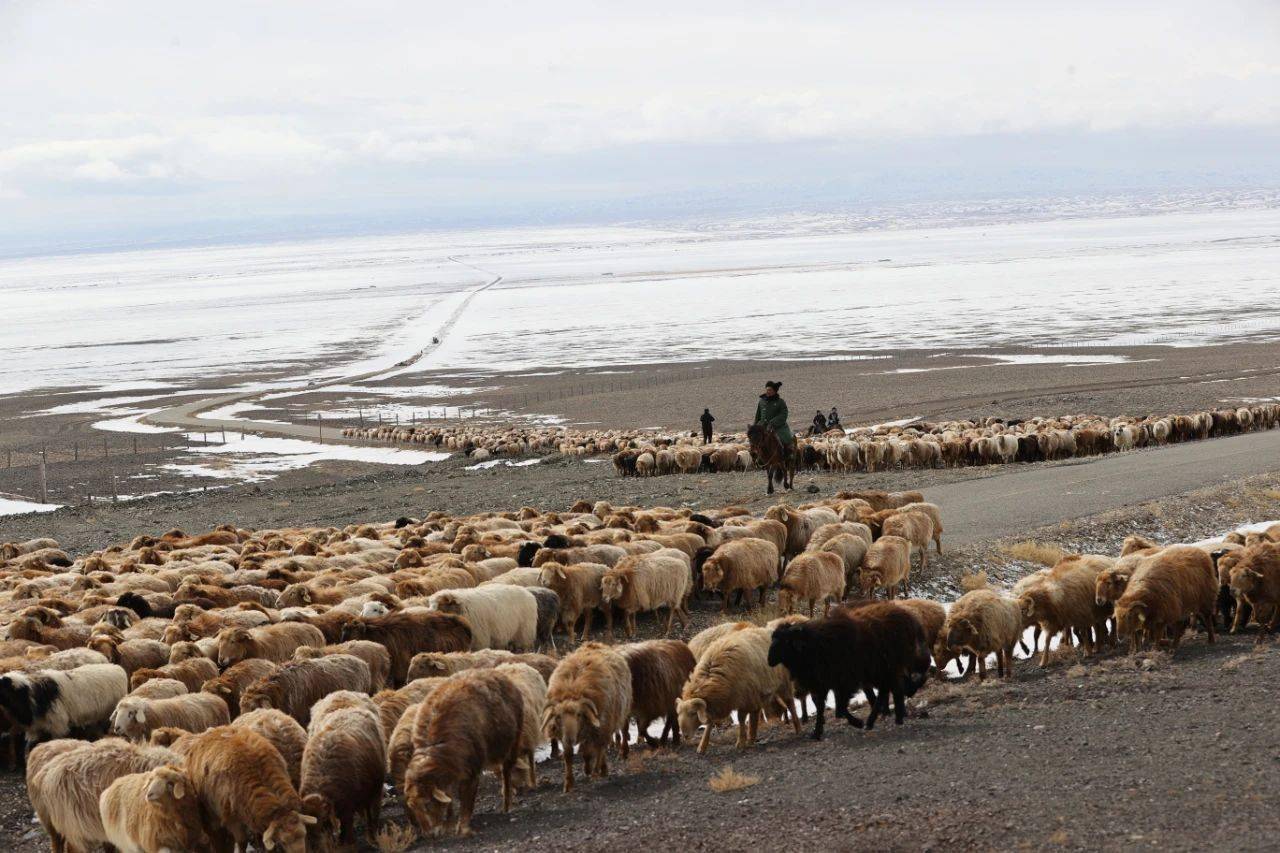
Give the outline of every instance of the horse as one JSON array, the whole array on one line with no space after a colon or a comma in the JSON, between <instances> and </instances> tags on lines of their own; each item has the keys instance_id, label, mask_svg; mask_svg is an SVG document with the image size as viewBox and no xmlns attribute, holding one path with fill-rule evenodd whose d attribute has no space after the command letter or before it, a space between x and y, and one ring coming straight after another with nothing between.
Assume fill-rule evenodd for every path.
<instances>
[{"instance_id":1,"label":"horse","mask_svg":"<svg viewBox=\"0 0 1280 853\"><path fill-rule=\"evenodd\" d=\"M750 426L747 432L751 454L758 464L765 469L767 477L767 494L774 494L774 478L777 477L783 487L788 490L792 489L794 476L797 467L796 448L794 444L790 447L784 447L776 432L772 427L757 423Z\"/></svg>"}]
</instances>

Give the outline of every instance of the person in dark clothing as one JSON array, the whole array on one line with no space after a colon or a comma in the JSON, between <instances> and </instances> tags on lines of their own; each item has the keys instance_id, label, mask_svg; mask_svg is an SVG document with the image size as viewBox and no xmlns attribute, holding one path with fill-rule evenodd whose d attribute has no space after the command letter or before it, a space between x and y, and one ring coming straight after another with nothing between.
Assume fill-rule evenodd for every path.
<instances>
[{"instance_id":1,"label":"person in dark clothing","mask_svg":"<svg viewBox=\"0 0 1280 853\"><path fill-rule=\"evenodd\" d=\"M827 419L819 409L815 414L812 424L811 434L816 436L824 433L827 429Z\"/></svg>"},{"instance_id":2,"label":"person in dark clothing","mask_svg":"<svg viewBox=\"0 0 1280 853\"><path fill-rule=\"evenodd\" d=\"M788 414L788 408L785 402L779 395L781 382L775 381L765 383L765 392L760 395L754 422L772 427L776 433L784 448L796 445L796 439L787 422Z\"/></svg>"},{"instance_id":3,"label":"person in dark clothing","mask_svg":"<svg viewBox=\"0 0 1280 853\"><path fill-rule=\"evenodd\" d=\"M833 429L841 427L838 413L836 407L833 406L827 418L827 429Z\"/></svg>"},{"instance_id":4,"label":"person in dark clothing","mask_svg":"<svg viewBox=\"0 0 1280 853\"><path fill-rule=\"evenodd\" d=\"M710 413L709 409L705 408L700 418L704 444L710 443L712 439L712 425L715 420L714 416Z\"/></svg>"}]
</instances>

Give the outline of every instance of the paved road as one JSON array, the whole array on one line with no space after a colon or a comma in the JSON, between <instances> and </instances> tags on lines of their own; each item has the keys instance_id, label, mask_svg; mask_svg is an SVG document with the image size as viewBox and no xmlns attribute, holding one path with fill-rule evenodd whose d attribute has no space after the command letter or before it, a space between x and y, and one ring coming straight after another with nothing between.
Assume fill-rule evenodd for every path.
<instances>
[{"instance_id":1,"label":"paved road","mask_svg":"<svg viewBox=\"0 0 1280 853\"><path fill-rule=\"evenodd\" d=\"M455 262L495 277L467 294L434 335L438 342L430 344L411 356L391 366L361 373L344 375L291 387L277 387L265 390L240 391L188 402L162 410L144 418L149 423L164 426L175 426L195 432L217 432L221 430L348 443L365 443L341 438L337 427L326 431L321 424L294 424L265 422L246 419L213 419L200 417L199 413L236 403L249 402L268 393L293 390L303 394L330 386L377 379L422 363L441 346L449 333L476 296L501 282L502 277L455 258L449 258Z\"/></svg>"},{"instance_id":2,"label":"paved road","mask_svg":"<svg viewBox=\"0 0 1280 853\"><path fill-rule=\"evenodd\" d=\"M927 498L945 508L946 541L957 545L1013 535L1033 528L1077 518L1228 481L1280 468L1280 429L1094 458L1089 461L1055 467L1013 468L986 479L929 487Z\"/></svg>"}]
</instances>

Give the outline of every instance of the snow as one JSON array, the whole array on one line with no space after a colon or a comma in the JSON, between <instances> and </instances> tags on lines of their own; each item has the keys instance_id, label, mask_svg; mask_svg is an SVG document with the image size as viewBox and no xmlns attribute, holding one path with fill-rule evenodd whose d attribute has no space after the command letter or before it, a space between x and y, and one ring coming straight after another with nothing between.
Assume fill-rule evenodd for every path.
<instances>
[{"instance_id":1,"label":"snow","mask_svg":"<svg viewBox=\"0 0 1280 853\"><path fill-rule=\"evenodd\" d=\"M31 513L51 512L61 508L60 504L43 504L34 502L0 497L0 516L17 515Z\"/></svg>"},{"instance_id":2,"label":"snow","mask_svg":"<svg viewBox=\"0 0 1280 853\"><path fill-rule=\"evenodd\" d=\"M502 459L493 459L489 460L465 467L465 470L487 470L502 465L508 467L525 467L538 464L542 459L537 458L532 458L519 461L515 461Z\"/></svg>"},{"instance_id":3,"label":"snow","mask_svg":"<svg viewBox=\"0 0 1280 853\"><path fill-rule=\"evenodd\" d=\"M193 457L213 457L202 461L171 463L163 468L185 476L258 482L271 479L283 472L300 469L322 461L348 461L392 465L416 465L448 459L449 453L412 450L387 447L372 447L323 443L300 439L245 435L220 442L189 448ZM203 442L206 433L187 433L188 441ZM216 439L218 435L211 432L206 437Z\"/></svg>"}]
</instances>

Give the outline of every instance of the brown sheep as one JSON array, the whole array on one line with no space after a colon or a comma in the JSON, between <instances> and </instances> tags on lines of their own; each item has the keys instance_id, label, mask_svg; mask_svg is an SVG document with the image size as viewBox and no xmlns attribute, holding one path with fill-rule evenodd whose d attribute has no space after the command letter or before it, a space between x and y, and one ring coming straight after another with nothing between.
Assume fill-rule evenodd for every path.
<instances>
[{"instance_id":1,"label":"brown sheep","mask_svg":"<svg viewBox=\"0 0 1280 853\"><path fill-rule=\"evenodd\" d=\"M899 585L904 596L907 594L911 567L910 560L910 543L902 537L891 535L885 535L876 540L867 551L859 577L860 590L863 597L873 597L876 588L885 588L889 599L895 599Z\"/></svg>"},{"instance_id":2,"label":"brown sheep","mask_svg":"<svg viewBox=\"0 0 1280 853\"><path fill-rule=\"evenodd\" d=\"M967 592L954 603L948 614L940 639L951 652L964 651L977 656L979 680L985 679L986 670L986 656L992 653L996 655L998 676L1012 677L1013 651L1021 636L1023 622L1020 602L991 589L983 588Z\"/></svg>"},{"instance_id":3,"label":"brown sheep","mask_svg":"<svg viewBox=\"0 0 1280 853\"><path fill-rule=\"evenodd\" d=\"M240 697L245 688L257 680L264 678L277 670L279 665L268 661L256 658L243 661L230 667L220 675L203 683L201 691L219 696L227 704L232 720L240 715Z\"/></svg>"},{"instance_id":4,"label":"brown sheep","mask_svg":"<svg viewBox=\"0 0 1280 853\"><path fill-rule=\"evenodd\" d=\"M928 552L928 545L933 536L933 523L925 512L900 510L893 516L885 520L882 526L882 538L886 536L899 536L909 543L912 551L918 551L921 557L921 572L927 570Z\"/></svg>"},{"instance_id":5,"label":"brown sheep","mask_svg":"<svg viewBox=\"0 0 1280 853\"><path fill-rule=\"evenodd\" d=\"M552 675L549 686L546 709L542 722L544 733L563 744L564 792L571 791L574 783L573 758L575 744L581 750L586 775L608 776L606 749L618 734L623 759L628 755L627 723L629 719L632 689L630 668L625 657L610 647L593 642L582 645L563 660Z\"/></svg>"},{"instance_id":6,"label":"brown sheep","mask_svg":"<svg viewBox=\"0 0 1280 853\"><path fill-rule=\"evenodd\" d=\"M112 848L124 851L197 850L210 848L209 837L199 808L191 808L191 802L194 789L185 771L175 766L162 766L144 773L127 775L117 779L100 795L99 808L107 842Z\"/></svg>"},{"instance_id":7,"label":"brown sheep","mask_svg":"<svg viewBox=\"0 0 1280 853\"><path fill-rule=\"evenodd\" d=\"M387 685L391 665L390 654L383 645L362 639L321 647L301 646L294 652L293 659L297 660L317 658L337 654L347 654L362 659L369 665L371 674L371 692L383 690Z\"/></svg>"},{"instance_id":8,"label":"brown sheep","mask_svg":"<svg viewBox=\"0 0 1280 853\"><path fill-rule=\"evenodd\" d=\"M170 678L182 682L189 692L199 692L204 683L218 675L217 664L206 658L191 658L179 662L155 668L141 669L134 672L130 679L130 688L135 690L144 683L155 678Z\"/></svg>"},{"instance_id":9,"label":"brown sheep","mask_svg":"<svg viewBox=\"0 0 1280 853\"><path fill-rule=\"evenodd\" d=\"M87 643L87 647L102 654L110 662L119 665L130 675L139 669L158 668L169 662L169 647L160 641L143 639L123 640L116 636L101 634L94 634Z\"/></svg>"},{"instance_id":10,"label":"brown sheep","mask_svg":"<svg viewBox=\"0 0 1280 853\"><path fill-rule=\"evenodd\" d=\"M220 667L225 668L246 659L255 658L280 663L290 660L296 648L303 646L323 647L325 643L324 635L319 629L305 623L293 622L283 622L250 629L234 627L225 629L218 634L217 651L217 660Z\"/></svg>"},{"instance_id":11,"label":"brown sheep","mask_svg":"<svg viewBox=\"0 0 1280 853\"><path fill-rule=\"evenodd\" d=\"M1024 625L1035 624L1045 634L1045 643L1040 662L1041 667L1048 666L1051 638L1060 633L1074 632L1084 645L1086 654L1093 654L1096 636L1099 642L1109 636L1107 621L1110 609L1097 603L1096 588L1099 573L1113 565L1114 561L1106 557L1095 555L1071 555L1060 561L1048 571L1032 576L1033 581L1014 590L1022 608Z\"/></svg>"},{"instance_id":12,"label":"brown sheep","mask_svg":"<svg viewBox=\"0 0 1280 853\"><path fill-rule=\"evenodd\" d=\"M288 714L305 727L309 721L311 708L314 703L328 694L340 690L351 690L368 693L371 680L369 668L364 661L349 655L333 655L318 659L285 662L275 672L243 689L240 704L243 712L262 708L275 708Z\"/></svg>"},{"instance_id":13,"label":"brown sheep","mask_svg":"<svg viewBox=\"0 0 1280 853\"><path fill-rule=\"evenodd\" d=\"M737 593L739 603L744 602L749 608L751 591L758 591L757 607L764 605L768 590L778 579L777 568L780 556L773 544L761 539L747 538L728 542L720 546L704 563L702 569L704 587L711 590L719 590L723 596L721 613L727 613L733 593Z\"/></svg>"},{"instance_id":14,"label":"brown sheep","mask_svg":"<svg viewBox=\"0 0 1280 853\"><path fill-rule=\"evenodd\" d=\"M567 565L551 561L543 564L540 577L541 583L560 597L561 607L561 623L568 635L570 643L575 642L575 628L579 617L583 619L582 640L589 640L593 614L598 610L604 615L607 633L612 634L612 607L605 605L602 598L601 582L610 567L599 563L578 563Z\"/></svg>"},{"instance_id":15,"label":"brown sheep","mask_svg":"<svg viewBox=\"0 0 1280 853\"><path fill-rule=\"evenodd\" d=\"M943 531L940 508L935 504L921 501L909 503L900 507L899 512L917 511L925 514L930 520L932 527L932 538L938 553L942 554L942 544L941 539Z\"/></svg>"},{"instance_id":16,"label":"brown sheep","mask_svg":"<svg viewBox=\"0 0 1280 853\"><path fill-rule=\"evenodd\" d=\"M287 853L305 853L307 827L315 824L317 819L303 813L301 800L289 779L283 760L271 744L255 732L240 727L224 726L196 735L185 752L185 766L203 810L209 816L216 849L228 849L232 841L243 850L251 839L260 836L266 849L279 849Z\"/></svg>"},{"instance_id":17,"label":"brown sheep","mask_svg":"<svg viewBox=\"0 0 1280 853\"><path fill-rule=\"evenodd\" d=\"M231 723L231 727L248 729L260 735L275 747L284 762L291 781L296 789L300 789L302 760L307 738L307 732L297 721L283 712L275 709L258 709L239 716Z\"/></svg>"},{"instance_id":18,"label":"brown sheep","mask_svg":"<svg viewBox=\"0 0 1280 853\"><path fill-rule=\"evenodd\" d=\"M1144 559L1132 576L1124 594L1114 603L1117 634L1130 637L1131 652L1136 652L1146 640L1157 644L1169 631L1173 650L1177 648L1183 633L1192 618L1199 617L1206 626L1210 643L1215 641L1214 618L1218 587L1211 557L1206 551L1192 546L1169 546Z\"/></svg>"},{"instance_id":19,"label":"brown sheep","mask_svg":"<svg viewBox=\"0 0 1280 853\"><path fill-rule=\"evenodd\" d=\"M842 533L829 538L816 550L839 555L843 563L845 588L850 590L857 584L864 560L871 543L862 537L846 533Z\"/></svg>"},{"instance_id":20,"label":"brown sheep","mask_svg":"<svg viewBox=\"0 0 1280 853\"><path fill-rule=\"evenodd\" d=\"M637 726L639 736L652 748L666 743L670 734L674 744L679 745L680 736L676 707L683 686L696 665L693 654L684 642L677 640L654 640L621 646L618 650L626 659L631 673L632 694L631 715ZM660 738L654 738L648 731L650 724L656 719L666 719Z\"/></svg>"},{"instance_id":21,"label":"brown sheep","mask_svg":"<svg viewBox=\"0 0 1280 853\"><path fill-rule=\"evenodd\" d=\"M785 613L791 613L797 601L808 601L808 617L813 618L815 605L820 602L825 605L828 600L838 601L843 597L845 589L845 562L839 554L821 551L801 553L789 562L781 580L778 596L780 609Z\"/></svg>"},{"instance_id":22,"label":"brown sheep","mask_svg":"<svg viewBox=\"0 0 1280 853\"><path fill-rule=\"evenodd\" d=\"M683 553L668 548L653 553L626 557L604 575L601 581L603 601L623 611L627 637L634 637L636 632L636 613L668 608L665 635L670 635L673 620L679 618L682 628L688 623L688 613L685 605L690 591L691 571L688 559Z\"/></svg>"},{"instance_id":23,"label":"brown sheep","mask_svg":"<svg viewBox=\"0 0 1280 853\"><path fill-rule=\"evenodd\" d=\"M358 619L343 627L341 638L344 642L357 639L367 640L379 643L386 647L391 657L391 684L404 684L412 657L419 652L432 651L470 651L472 644L472 632L465 619L458 616L419 608L407 608L377 617Z\"/></svg>"},{"instance_id":24,"label":"brown sheep","mask_svg":"<svg viewBox=\"0 0 1280 853\"><path fill-rule=\"evenodd\" d=\"M456 831L459 836L471 835L470 823L481 773L488 767L500 767L504 813L510 810L514 787L514 775L520 756L523 707L522 695L511 679L493 669L471 670L452 677L433 692L420 711L413 739L415 753L405 773L405 803L407 812L421 831L430 833L442 826L456 798L460 803Z\"/></svg>"},{"instance_id":25,"label":"brown sheep","mask_svg":"<svg viewBox=\"0 0 1280 853\"><path fill-rule=\"evenodd\" d=\"M383 690L371 698L379 711L379 718L384 734L391 732L397 727L410 707L425 700L446 678L419 678L410 682L398 690ZM405 757L406 766L409 757Z\"/></svg>"},{"instance_id":26,"label":"brown sheep","mask_svg":"<svg viewBox=\"0 0 1280 853\"><path fill-rule=\"evenodd\" d=\"M1268 540L1246 548L1230 571L1230 589L1258 615L1260 627L1256 642L1261 643L1273 632L1280 619L1280 546ZM1238 625L1232 625L1232 633L1238 629Z\"/></svg>"},{"instance_id":27,"label":"brown sheep","mask_svg":"<svg viewBox=\"0 0 1280 853\"><path fill-rule=\"evenodd\" d=\"M786 545L782 556L789 559L804 551L814 532L823 525L837 523L841 520L836 512L826 507L817 507L800 511L784 504L780 504L769 508L766 512L766 518L781 522L787 529Z\"/></svg>"},{"instance_id":28,"label":"brown sheep","mask_svg":"<svg viewBox=\"0 0 1280 853\"><path fill-rule=\"evenodd\" d=\"M299 790L304 811L318 820L312 832L327 841L335 828L340 841L345 844L355 843L354 816L357 811L364 813L367 840L374 842L378 827L386 765L385 746L377 716L369 709L348 707L327 714L307 741L302 760L302 784Z\"/></svg>"}]
</instances>

